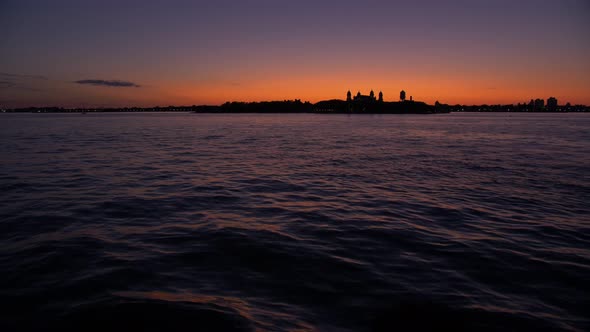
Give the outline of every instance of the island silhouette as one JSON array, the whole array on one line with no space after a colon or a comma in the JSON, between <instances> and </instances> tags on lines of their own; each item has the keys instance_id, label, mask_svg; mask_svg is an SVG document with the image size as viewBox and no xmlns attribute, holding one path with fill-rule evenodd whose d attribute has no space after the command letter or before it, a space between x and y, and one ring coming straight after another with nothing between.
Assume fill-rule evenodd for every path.
<instances>
[{"instance_id":1,"label":"island silhouette","mask_svg":"<svg viewBox=\"0 0 590 332\"><path fill-rule=\"evenodd\" d=\"M442 109L438 113L436 108L423 102L414 101L412 97L407 101L405 91L401 90L399 101L394 102L384 101L384 97L383 92L379 92L378 99L372 89L368 95L363 95L360 91L353 97L350 89L346 95L346 100L337 99L325 100L313 104L309 102L302 102L298 99L294 100L259 102L228 102L218 106L196 106L194 112L197 113L354 113L377 114L423 114L446 113L449 111Z\"/></svg>"},{"instance_id":2,"label":"island silhouette","mask_svg":"<svg viewBox=\"0 0 590 332\"><path fill-rule=\"evenodd\" d=\"M0 113L81 113L85 114L91 112L181 112L204 113L312 113L335 114L435 114L457 112L555 112L559 113L574 112L590 112L590 107L585 105L573 105L568 102L564 105L559 105L556 97L549 97L546 101L539 98L516 104L475 105L445 104L438 101L431 105L421 101L415 101L411 95L408 100L406 90L399 91L399 101L385 101L383 91L379 91L377 97L372 89L368 95L364 95L359 91L353 96L350 90L346 94L346 99L336 99L324 100L314 103L298 99L277 101L261 101L249 102L237 101L227 102L221 105L210 105L135 107L84 107L68 108L53 106L6 109L0 107Z\"/></svg>"}]
</instances>

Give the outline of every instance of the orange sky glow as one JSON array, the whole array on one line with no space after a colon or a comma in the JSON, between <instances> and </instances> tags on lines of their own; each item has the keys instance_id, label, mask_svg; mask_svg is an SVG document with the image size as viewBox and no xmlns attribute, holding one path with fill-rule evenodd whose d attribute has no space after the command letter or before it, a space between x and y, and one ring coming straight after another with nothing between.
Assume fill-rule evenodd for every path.
<instances>
[{"instance_id":1,"label":"orange sky glow","mask_svg":"<svg viewBox=\"0 0 590 332\"><path fill-rule=\"evenodd\" d=\"M6 29L0 56L0 107L52 106L79 107L157 106L219 104L229 101L254 101L296 99L314 102L330 99L344 99L347 91L365 93L383 91L385 100L396 101L402 88L417 101L453 104L513 104L539 98L557 97L559 104L590 104L590 20L590 4L586 1L547 1L443 2L426 0L404 3L371 0L360 11L358 2L332 1L286 3L258 0L247 3L222 0L223 4L202 7L192 2L155 2L141 6L113 1L90 4L67 0L29 5L24 1L10 2L0 9L0 20ZM78 83L89 80L106 81L102 84ZM130 82L128 86L108 84L116 81Z\"/></svg>"}]
</instances>

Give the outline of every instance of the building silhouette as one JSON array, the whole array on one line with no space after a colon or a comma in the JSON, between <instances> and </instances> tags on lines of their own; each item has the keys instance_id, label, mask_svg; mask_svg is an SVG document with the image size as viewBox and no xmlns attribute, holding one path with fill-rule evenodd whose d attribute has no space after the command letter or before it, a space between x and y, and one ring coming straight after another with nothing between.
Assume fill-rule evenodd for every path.
<instances>
[{"instance_id":1,"label":"building silhouette","mask_svg":"<svg viewBox=\"0 0 590 332\"><path fill-rule=\"evenodd\" d=\"M375 96L373 91L371 90L369 95L362 95L360 91L357 94L354 98L353 101L355 102L368 103L375 102L376 100ZM348 98L348 93L347 96Z\"/></svg>"},{"instance_id":2,"label":"building silhouette","mask_svg":"<svg viewBox=\"0 0 590 332\"><path fill-rule=\"evenodd\" d=\"M547 100L547 110L551 111L555 111L556 110L558 106L558 102L556 98L554 97L549 97Z\"/></svg>"},{"instance_id":3,"label":"building silhouette","mask_svg":"<svg viewBox=\"0 0 590 332\"><path fill-rule=\"evenodd\" d=\"M382 91L379 91L377 98L373 90L369 91L369 95L363 95L359 90L353 98L350 90L348 90L346 96L346 101L350 103L352 102L359 103L371 103L375 102L384 103L384 95ZM400 101L406 101L406 93L403 89L400 93ZM410 101L413 101L413 99L410 95Z\"/></svg>"}]
</instances>

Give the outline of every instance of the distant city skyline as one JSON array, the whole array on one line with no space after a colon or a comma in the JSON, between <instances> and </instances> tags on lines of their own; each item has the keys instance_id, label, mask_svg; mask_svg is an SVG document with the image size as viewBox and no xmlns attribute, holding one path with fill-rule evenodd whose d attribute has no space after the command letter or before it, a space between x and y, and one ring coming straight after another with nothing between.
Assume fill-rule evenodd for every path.
<instances>
[{"instance_id":1,"label":"distant city skyline","mask_svg":"<svg viewBox=\"0 0 590 332\"><path fill-rule=\"evenodd\" d=\"M344 99L342 91L383 92L385 100L397 100L402 89L419 102L472 105L528 103L530 99L543 99L553 108L555 97L559 104L590 104L590 20L590 2L583 0L509 1L505 0L484 2L462 1L303 1L286 3L268 0L207 2L201 1L54 1L8 0L0 3L0 27L3 31L0 58L0 108L39 106L82 107L107 107L221 104L227 101L250 101L298 99L314 102L329 99Z\"/></svg>"}]
</instances>

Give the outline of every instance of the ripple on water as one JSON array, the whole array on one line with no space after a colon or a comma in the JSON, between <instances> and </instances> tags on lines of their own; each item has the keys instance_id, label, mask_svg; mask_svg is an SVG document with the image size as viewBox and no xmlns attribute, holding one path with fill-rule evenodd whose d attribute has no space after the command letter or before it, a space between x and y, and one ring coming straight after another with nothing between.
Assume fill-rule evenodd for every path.
<instances>
[{"instance_id":1,"label":"ripple on water","mask_svg":"<svg viewBox=\"0 0 590 332\"><path fill-rule=\"evenodd\" d=\"M0 249L0 303L5 310L0 315L0 330L124 330L341 331L373 331L449 329L456 331L585 331L590 324L584 309L589 307L590 243L590 210L586 202L590 188L588 153L590 119L585 115L511 115L509 122L503 114L452 114L440 117L388 116L129 114L99 114L82 117L67 116L5 115L0 123Z\"/></svg>"}]
</instances>

